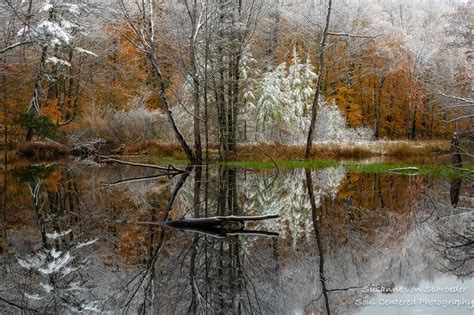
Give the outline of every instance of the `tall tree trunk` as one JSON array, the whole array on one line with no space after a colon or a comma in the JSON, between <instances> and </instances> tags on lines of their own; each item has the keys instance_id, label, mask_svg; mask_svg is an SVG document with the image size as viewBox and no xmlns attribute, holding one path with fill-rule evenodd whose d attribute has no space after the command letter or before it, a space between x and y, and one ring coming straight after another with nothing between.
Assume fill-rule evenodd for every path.
<instances>
[{"instance_id":1,"label":"tall tree trunk","mask_svg":"<svg viewBox=\"0 0 474 315\"><path fill-rule=\"evenodd\" d=\"M194 140L195 146L195 157L197 162L202 162L202 154L201 133L200 122L201 118L200 107L200 92L199 94L200 86L197 59L196 44L198 32L198 27L197 0L194 0L191 19L192 21L192 33L190 39L190 50L191 68L191 72L193 83L193 107L194 105L193 113L194 117L193 118Z\"/></svg>"},{"instance_id":2,"label":"tall tree trunk","mask_svg":"<svg viewBox=\"0 0 474 315\"><path fill-rule=\"evenodd\" d=\"M206 161L209 160L209 128L208 105L208 74L209 52L209 48L208 27L208 16L207 5L205 8L205 14L206 18L205 25L205 38L206 42L205 46L204 67L204 85L203 89L204 107L205 130L204 134L205 140L205 157Z\"/></svg>"},{"instance_id":3,"label":"tall tree trunk","mask_svg":"<svg viewBox=\"0 0 474 315\"><path fill-rule=\"evenodd\" d=\"M178 141L181 145L187 156L189 160L195 162L196 158L184 137L178 127L173 117L165 91L164 79L157 61L156 56L154 50L147 51L147 56L149 60L152 67L152 74L154 78L159 84L159 94L163 104L165 112L170 123L172 127L176 137Z\"/></svg>"},{"instance_id":4,"label":"tall tree trunk","mask_svg":"<svg viewBox=\"0 0 474 315\"><path fill-rule=\"evenodd\" d=\"M310 126L308 132L307 142L306 146L305 159L309 159L311 155L313 138L314 134L315 124L317 116L319 105L319 100L321 91L322 77L324 66L324 53L329 30L330 18L331 12L332 0L328 0L328 6L326 18L326 22L321 41L319 47L319 56L318 54L319 66L318 75L315 94L312 106L311 119Z\"/></svg>"},{"instance_id":5,"label":"tall tree trunk","mask_svg":"<svg viewBox=\"0 0 474 315\"><path fill-rule=\"evenodd\" d=\"M232 96L233 98L232 103L231 114L230 131L230 135L229 139L230 143L229 148L231 154L235 156L236 150L237 134L238 130L237 126L238 126L239 103L240 81L240 64L242 51L240 34L236 34L239 36L235 39L239 44L236 52L232 70L233 72L233 87ZM237 9L238 13L238 17L240 21L242 6L242 0L239 0Z\"/></svg>"},{"instance_id":6,"label":"tall tree trunk","mask_svg":"<svg viewBox=\"0 0 474 315\"><path fill-rule=\"evenodd\" d=\"M228 138L227 130L228 126L227 121L227 109L225 95L225 84L224 61L224 51L221 43L219 43L217 49L218 75L216 95L216 101L218 116L219 139L220 157L221 160L227 158L228 147L227 136ZM218 36L221 41L223 40L224 15L225 5L224 1L221 0L219 3L220 17L219 15L219 29Z\"/></svg>"},{"instance_id":7,"label":"tall tree trunk","mask_svg":"<svg viewBox=\"0 0 474 315\"><path fill-rule=\"evenodd\" d=\"M155 47L154 26L153 20L154 18L154 4L152 0L149 0L148 4L149 6L149 12L147 17L144 17L148 28L146 37L141 37L139 38L142 44L147 48L145 52L148 60L151 66L151 74L155 82L158 82L158 86L160 98L162 101L166 115L177 139L184 151L188 159L195 163L197 159L177 125L173 117L166 94L166 90L164 80L156 55ZM129 18L127 21L131 27L131 28L136 30L134 23Z\"/></svg>"}]
</instances>

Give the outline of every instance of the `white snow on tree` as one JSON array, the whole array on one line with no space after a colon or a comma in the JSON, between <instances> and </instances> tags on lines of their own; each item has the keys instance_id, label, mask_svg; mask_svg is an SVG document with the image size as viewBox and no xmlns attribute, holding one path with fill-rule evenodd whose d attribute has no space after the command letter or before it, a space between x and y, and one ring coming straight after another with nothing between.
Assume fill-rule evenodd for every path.
<instances>
[{"instance_id":1,"label":"white snow on tree","mask_svg":"<svg viewBox=\"0 0 474 315\"><path fill-rule=\"evenodd\" d=\"M309 124L309 114L313 100L315 83L317 76L308 57L303 64L298 56L296 49L293 49L292 63L288 66L284 63L263 73L257 83L255 92L245 94L246 110L246 118L248 123L254 126L254 136L250 138L256 141L271 142L277 141L287 144L303 144L306 139L306 134ZM348 127L346 118L339 110L336 104L329 104L320 96L320 107L315 134L316 140L327 141L343 141L366 140L372 138L372 130L364 128L354 129Z\"/></svg>"},{"instance_id":2,"label":"white snow on tree","mask_svg":"<svg viewBox=\"0 0 474 315\"><path fill-rule=\"evenodd\" d=\"M257 87L257 82L256 78L259 74L258 68L256 67L257 61L255 60L250 52L247 52L242 55L242 58L240 64L240 78L241 84L243 88L243 100L246 107L251 106L255 100L255 96L254 94Z\"/></svg>"},{"instance_id":3,"label":"white snow on tree","mask_svg":"<svg viewBox=\"0 0 474 315\"><path fill-rule=\"evenodd\" d=\"M289 102L288 96L285 92L284 87L286 83L286 65L283 63L276 68L275 70L264 73L258 89L258 97L255 102L253 109L255 120L255 129L257 134L260 132L266 133L271 125L276 125L282 122L288 122L290 117L292 114L287 105Z\"/></svg>"},{"instance_id":4,"label":"white snow on tree","mask_svg":"<svg viewBox=\"0 0 474 315\"><path fill-rule=\"evenodd\" d=\"M86 28L79 23L80 16L87 9L84 5L68 3L67 1L47 1L41 4L37 14L38 22L31 26L25 26L18 31L17 37L25 38L30 41L39 44L45 49L51 48L56 51L68 48L73 50L78 53L95 57L97 54L77 46L74 43L77 36L86 34ZM47 58L47 62L55 65L70 66L69 62L62 60L56 56Z\"/></svg>"},{"instance_id":5,"label":"white snow on tree","mask_svg":"<svg viewBox=\"0 0 474 315\"><path fill-rule=\"evenodd\" d=\"M290 96L290 106L294 106L296 117L304 117L307 112L314 97L314 83L318 75L313 71L312 66L308 58L305 63L302 64L297 54L296 48L294 47L292 63L288 68L288 79L286 88L289 90L287 92Z\"/></svg>"},{"instance_id":6,"label":"white snow on tree","mask_svg":"<svg viewBox=\"0 0 474 315\"><path fill-rule=\"evenodd\" d=\"M323 101L320 103L318 115L316 122L315 139L322 141L339 141L343 142L346 141L369 140L373 137L373 131L368 128L362 128L352 129L347 126L347 120L338 108L336 103L330 103Z\"/></svg>"}]
</instances>

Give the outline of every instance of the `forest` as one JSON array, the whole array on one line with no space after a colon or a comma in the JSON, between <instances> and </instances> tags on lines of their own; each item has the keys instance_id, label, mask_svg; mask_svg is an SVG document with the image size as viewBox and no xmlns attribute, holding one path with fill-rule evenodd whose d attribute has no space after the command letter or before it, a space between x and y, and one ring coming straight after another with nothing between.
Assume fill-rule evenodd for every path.
<instances>
[{"instance_id":1,"label":"forest","mask_svg":"<svg viewBox=\"0 0 474 315\"><path fill-rule=\"evenodd\" d=\"M297 159L345 155L373 155L393 151L399 155L413 155L417 148L427 154L434 151L449 152L449 140L455 135L461 139L462 153L470 155L473 128L472 71L473 5L470 1L350 0L331 1L301 0L209 0L159 1L155 0L77 1L2 0L0 4L1 114L3 145L27 156L53 156L85 149L124 154L146 153L187 159L196 162L213 159L226 160L259 158L258 148L276 151L274 158L285 155Z\"/></svg>"},{"instance_id":2,"label":"forest","mask_svg":"<svg viewBox=\"0 0 474 315\"><path fill-rule=\"evenodd\" d=\"M471 315L474 305L474 129L473 70L474 2L463 0L0 0L0 314L334 314L351 315L446 314Z\"/></svg>"}]
</instances>

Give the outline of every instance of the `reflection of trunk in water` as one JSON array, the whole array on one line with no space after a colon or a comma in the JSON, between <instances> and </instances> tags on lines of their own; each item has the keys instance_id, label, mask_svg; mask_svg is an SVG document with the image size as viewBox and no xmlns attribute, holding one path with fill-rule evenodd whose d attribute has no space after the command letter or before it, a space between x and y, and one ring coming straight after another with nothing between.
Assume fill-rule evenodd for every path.
<instances>
[{"instance_id":1,"label":"reflection of trunk in water","mask_svg":"<svg viewBox=\"0 0 474 315\"><path fill-rule=\"evenodd\" d=\"M454 208L456 208L459 200L460 191L462 183L462 178L454 178L456 179L452 179L450 184L450 197L451 203Z\"/></svg>"},{"instance_id":2,"label":"reflection of trunk in water","mask_svg":"<svg viewBox=\"0 0 474 315\"><path fill-rule=\"evenodd\" d=\"M197 252L197 247L193 245L192 249L190 261L190 272L189 276L192 295L191 302L189 310L196 314L197 311L197 301L199 292L198 291L197 284L195 280L195 263ZM200 217L200 196L201 190L202 170L202 166L195 166L194 186L193 199L194 213L194 217ZM198 235L195 235L193 239L193 243L196 244L198 240Z\"/></svg>"},{"instance_id":3,"label":"reflection of trunk in water","mask_svg":"<svg viewBox=\"0 0 474 315\"><path fill-rule=\"evenodd\" d=\"M144 285L144 294L145 296L150 294L154 287L155 267L156 262L158 259L165 237L165 229L160 229L158 239L158 243L153 253L150 257L146 267L136 275L133 278L122 290L128 290L128 286L132 286L131 294L128 294L125 302L122 306L124 312L128 312L133 301ZM184 173L180 177L174 188L172 195L165 210L165 216L163 220L164 222L168 221L169 215L180 190L183 186L190 174L190 168L188 167ZM146 305L143 303L142 311L146 311ZM154 293L152 299L155 299ZM148 280L146 284L145 283L148 277Z\"/></svg>"},{"instance_id":4,"label":"reflection of trunk in water","mask_svg":"<svg viewBox=\"0 0 474 315\"><path fill-rule=\"evenodd\" d=\"M324 273L324 255L322 245L320 232L319 227L319 220L321 219L316 202L312 177L311 170L307 169L305 170L306 178L306 182L311 206L312 216L312 220L316 239L319 258L319 276L322 289L322 295L324 299L325 306L326 312L329 315L330 311L328 292L326 285L326 281ZM317 301L321 296L311 302L307 307L311 304Z\"/></svg>"},{"instance_id":5,"label":"reflection of trunk in water","mask_svg":"<svg viewBox=\"0 0 474 315\"><path fill-rule=\"evenodd\" d=\"M165 216L162 221L138 222L160 228L156 244L145 268L136 274L122 290L132 290L124 297L125 301L122 305L123 311L131 311L139 292L144 293L143 302L138 307L141 312L159 310L159 303L152 304L154 300L159 301L158 296L152 297L155 285L164 285L158 281L154 284L155 274L163 271L158 266L157 262L164 245L166 227L193 233L190 239L192 246L186 246L178 257L183 257L183 261L187 261L188 275L189 300L186 304L187 312L196 313L211 311L217 313L240 313L246 308L250 314L260 308L256 289L249 274L244 268L245 254L239 235L244 234L254 234L268 236L279 235L273 232L245 230L245 223L249 221L256 221L279 217L274 215L254 216L240 215L236 189L236 170L221 168L217 174L216 201L215 216L209 216L209 207L210 183L215 183L209 181L210 175L208 169L197 166L194 170L194 182L192 190L192 210L193 217L174 220L168 220L173 205L190 172L183 173L175 186L165 211ZM216 236L222 239L209 238L207 236ZM205 179L204 185L202 184L203 170ZM204 218L201 212L204 206ZM176 236L182 239L187 239L180 236Z\"/></svg>"},{"instance_id":6,"label":"reflection of trunk in water","mask_svg":"<svg viewBox=\"0 0 474 315\"><path fill-rule=\"evenodd\" d=\"M191 294L191 299L188 309L189 313L205 313L210 312L218 314L251 313L262 313L257 291L246 268L255 266L245 264L245 250L239 236L228 233L226 238L218 239L207 238L207 234L193 237L193 247L190 259L189 283ZM236 171L225 168L220 168L217 175L218 180L216 189L217 199L216 217L199 218L196 210L200 200L194 194L195 218L175 221L175 224L198 225L208 224L212 227L220 220L228 221L227 223L243 222L255 219L267 219L269 216L252 217L243 215L238 205L236 187ZM204 199L209 197L209 185L207 181L204 185ZM195 173L195 180L199 182L201 174ZM193 192L199 194L196 181ZM207 212L208 199L204 202ZM208 179L208 170L206 169L206 182ZM226 228L232 229L232 224Z\"/></svg>"},{"instance_id":7,"label":"reflection of trunk in water","mask_svg":"<svg viewBox=\"0 0 474 315\"><path fill-rule=\"evenodd\" d=\"M474 232L472 228L472 214L474 209L468 200L471 200L470 195L464 196L460 195L463 178L456 178L451 180L450 185L450 201L453 207L450 212L438 219L440 221L437 227L436 237L432 242L435 249L439 252L442 259L440 263L441 270L460 277L468 277L474 274L474 266L472 262L474 261ZM437 211L446 207L441 207L442 203L437 203L431 197L431 201ZM458 206L461 196L462 200L461 206Z\"/></svg>"}]
</instances>

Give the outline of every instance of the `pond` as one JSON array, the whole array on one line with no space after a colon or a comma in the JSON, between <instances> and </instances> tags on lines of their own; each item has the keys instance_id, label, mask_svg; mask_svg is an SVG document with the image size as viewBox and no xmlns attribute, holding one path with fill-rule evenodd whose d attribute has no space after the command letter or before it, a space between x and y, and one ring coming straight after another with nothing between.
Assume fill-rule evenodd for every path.
<instances>
[{"instance_id":1,"label":"pond","mask_svg":"<svg viewBox=\"0 0 474 315\"><path fill-rule=\"evenodd\" d=\"M245 314L472 314L474 306L474 219L474 183L465 178L446 178L434 176L412 176L388 173L358 173L340 166L315 169L245 169L214 165L187 168L187 172L161 176L160 170L113 163L99 164L89 161L64 161L59 163L10 165L1 172L0 291L0 312L80 313ZM261 219L210 226L189 219L215 217L253 217ZM185 224L165 224L184 220Z\"/></svg>"}]
</instances>

